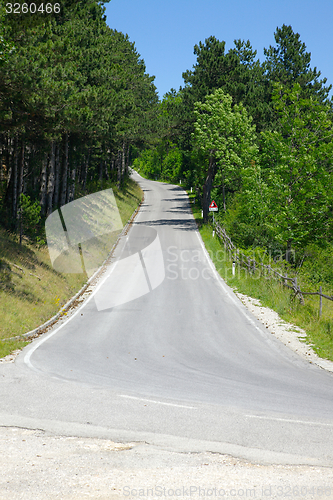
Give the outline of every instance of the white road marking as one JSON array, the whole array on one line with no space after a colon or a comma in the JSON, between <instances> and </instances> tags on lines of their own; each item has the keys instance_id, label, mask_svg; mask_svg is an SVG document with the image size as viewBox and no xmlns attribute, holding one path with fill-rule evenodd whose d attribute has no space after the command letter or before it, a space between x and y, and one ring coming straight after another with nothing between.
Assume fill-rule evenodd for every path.
<instances>
[{"instance_id":1,"label":"white road marking","mask_svg":"<svg viewBox=\"0 0 333 500\"><path fill-rule=\"evenodd\" d=\"M32 346L29 350L25 355L24 359L24 363L28 365L29 367L35 371L40 372L42 371L36 368L35 368L31 362L31 357L34 352L45 342L55 335L57 333L82 310L86 303L85 303L80 306L79 307L77 311L71 316L61 325L53 331L48 335L44 337L43 337L38 341L36 343L32 344Z\"/></svg>"},{"instance_id":2,"label":"white road marking","mask_svg":"<svg viewBox=\"0 0 333 500\"><path fill-rule=\"evenodd\" d=\"M125 398L130 399L147 402L150 403L159 404L168 406L184 408L191 409L196 409L195 407L177 404L158 401L131 396L127 395L120 394L117 396Z\"/></svg>"},{"instance_id":3,"label":"white road marking","mask_svg":"<svg viewBox=\"0 0 333 500\"><path fill-rule=\"evenodd\" d=\"M209 265L217 281L222 289L225 293L236 306L243 315L260 334L263 337L264 333L253 320L250 316L246 308L241 307L242 302L236 298L236 296L229 291L226 284L221 276L217 270L215 265L209 255L209 254L201 237L199 230L197 228L196 233L202 249ZM267 336L264 337L267 338Z\"/></svg>"},{"instance_id":4,"label":"white road marking","mask_svg":"<svg viewBox=\"0 0 333 500\"><path fill-rule=\"evenodd\" d=\"M291 419L282 418L265 416L251 415L245 415L245 417L250 418L254 418L264 420L268 420L275 421L292 423L308 425L325 426L329 427L333 427L333 422L332 424L319 422L307 421Z\"/></svg>"},{"instance_id":5,"label":"white road marking","mask_svg":"<svg viewBox=\"0 0 333 500\"><path fill-rule=\"evenodd\" d=\"M47 336L42 336L40 340L33 344L31 348L26 354L24 358L24 363L28 365L32 370L42 373L40 370L34 367L31 361L31 357L34 352L44 343L48 340L55 335L74 318L77 314L83 310L95 295L104 283L111 275L114 271L119 261L118 260L111 264L111 265L105 276L101 278L101 281L95 286L93 290L90 294L83 302L73 314L61 325L54 330Z\"/></svg>"}]
</instances>

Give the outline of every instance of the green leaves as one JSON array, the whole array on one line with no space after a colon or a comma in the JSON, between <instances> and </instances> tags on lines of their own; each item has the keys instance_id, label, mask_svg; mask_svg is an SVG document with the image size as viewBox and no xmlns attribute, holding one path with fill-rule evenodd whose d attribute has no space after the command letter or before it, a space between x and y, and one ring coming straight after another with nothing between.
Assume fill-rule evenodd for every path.
<instances>
[{"instance_id":1,"label":"green leaves","mask_svg":"<svg viewBox=\"0 0 333 500\"><path fill-rule=\"evenodd\" d=\"M319 80L321 73L316 68L312 69L310 67L311 53L306 52L306 46L300 39L300 35L294 32L291 26L284 25L277 29L274 35L276 43L276 47L271 46L267 49L263 49L266 57L264 64L265 73L271 83L277 82L291 89L296 81L299 85L303 95L307 98L311 96L316 98L321 102L327 101L332 86L325 87L327 79Z\"/></svg>"},{"instance_id":2,"label":"green leaves","mask_svg":"<svg viewBox=\"0 0 333 500\"><path fill-rule=\"evenodd\" d=\"M193 135L194 142L198 149L214 159L222 170L226 183L231 182L237 172L248 163L255 158L257 151L257 147L255 141L255 127L251 124L252 120L248 115L245 109L241 104L232 106L232 99L230 95L224 93L223 89L219 89L206 97L205 102L201 102L195 103L195 113L196 121L194 127L195 131Z\"/></svg>"},{"instance_id":3,"label":"green leaves","mask_svg":"<svg viewBox=\"0 0 333 500\"><path fill-rule=\"evenodd\" d=\"M329 219L332 201L331 189L332 185L333 149L333 126L330 116L329 106L321 104L311 98L307 99L301 97L301 88L299 84L295 84L292 89L276 84L274 89L273 98L274 105L280 117L281 131L265 132L261 134L262 148L261 162L263 166L263 174L269 188L267 221L271 226L275 226L275 237L284 242L292 240L297 247L321 237Z\"/></svg>"},{"instance_id":4,"label":"green leaves","mask_svg":"<svg viewBox=\"0 0 333 500\"><path fill-rule=\"evenodd\" d=\"M8 37L8 32L6 35L6 31L4 23L4 15L2 3L0 0L0 67L7 62L8 58L13 51L14 50L14 46L10 39Z\"/></svg>"},{"instance_id":5,"label":"green leaves","mask_svg":"<svg viewBox=\"0 0 333 500\"><path fill-rule=\"evenodd\" d=\"M156 90L152 83L153 79L146 74L144 64L126 35L110 29L103 18L104 9L94 0L82 0L76 3L71 0L62 3L61 15L54 16L32 26L26 24L21 17L7 19L7 31L14 30L18 39L16 50L8 59L8 63L0 74L0 111L7 122L2 123L2 131L11 128L24 127L32 133L49 138L63 132L90 134L97 131L100 136L110 135L111 130L121 136L118 143L122 143L124 134L136 140L145 130L143 124L147 111L157 103ZM5 46L4 40L0 37L0 55Z\"/></svg>"},{"instance_id":6,"label":"green leaves","mask_svg":"<svg viewBox=\"0 0 333 500\"><path fill-rule=\"evenodd\" d=\"M118 181L119 188L127 173L132 145L141 145L147 141L158 107L158 99L152 77L148 75L143 61L128 36L109 28L105 21L103 2L95 0L63 0L60 11L49 15L7 15L4 20L0 19L0 144L5 159L0 167L0 177L4 178L4 195L0 192L0 209L7 213L7 226L17 227L17 202L22 190L41 203L43 216L74 198L76 185L80 183L84 192L89 182L97 181L102 185L103 177L110 181ZM10 52L7 40L11 40L16 49ZM1 62L6 52L6 64Z\"/></svg>"},{"instance_id":7,"label":"green leaves","mask_svg":"<svg viewBox=\"0 0 333 500\"><path fill-rule=\"evenodd\" d=\"M223 191L223 205L226 209L225 194L225 188L234 185L239 185L240 170L256 158L257 148L255 141L255 127L251 125L251 120L242 104L232 106L232 98L221 89L217 90L206 97L205 102L195 102L194 114L196 118L193 137L194 143L198 150L208 158L208 169L206 173L206 178L203 188L203 194L204 200L203 204L204 220L208 219L208 206L210 202L210 194L215 176L219 175ZM207 168L204 162L203 168Z\"/></svg>"}]
</instances>

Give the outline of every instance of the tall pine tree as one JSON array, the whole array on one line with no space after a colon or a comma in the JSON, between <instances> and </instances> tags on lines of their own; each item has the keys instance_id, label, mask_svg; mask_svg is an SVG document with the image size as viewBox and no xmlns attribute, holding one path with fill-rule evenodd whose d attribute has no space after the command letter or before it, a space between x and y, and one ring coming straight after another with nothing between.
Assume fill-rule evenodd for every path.
<instances>
[{"instance_id":1,"label":"tall pine tree","mask_svg":"<svg viewBox=\"0 0 333 500\"><path fill-rule=\"evenodd\" d=\"M332 85L325 87L327 80L326 78L320 79L321 73L316 67L311 69L310 65L311 57L311 53L306 51L306 45L300 39L300 34L294 32L292 26L283 25L282 27L277 29L274 35L276 43L275 47L271 46L267 49L263 49L266 57L264 64L265 74L271 85L274 83L279 83L290 88L292 88L295 83L299 84L303 92L303 97L314 97L321 102L327 101Z\"/></svg>"}]
</instances>

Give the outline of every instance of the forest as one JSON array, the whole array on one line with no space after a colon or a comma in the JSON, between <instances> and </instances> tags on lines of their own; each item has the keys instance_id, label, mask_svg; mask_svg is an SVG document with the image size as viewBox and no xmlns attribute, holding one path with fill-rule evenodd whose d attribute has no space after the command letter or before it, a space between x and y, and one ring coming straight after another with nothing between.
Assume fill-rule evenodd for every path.
<instances>
[{"instance_id":1,"label":"forest","mask_svg":"<svg viewBox=\"0 0 333 500\"><path fill-rule=\"evenodd\" d=\"M134 162L134 166L149 177L182 184L194 190L203 211L203 220L207 223L209 219L208 206L213 198L220 208L217 217L239 248L259 248L272 255L283 255L286 260L302 260L310 248L324 248L327 256L332 254L333 221L332 217L333 199L332 173L333 161L333 103L330 93L332 87L316 68L311 68L311 57L300 37L290 26L284 25L274 32L276 44L264 50L265 59L261 64L249 41L235 40L233 48L226 52L225 43L212 36L194 47L196 62L192 69L183 73L184 87L167 93L160 104L160 133L153 147L147 148ZM330 283L333 278L332 272L327 269Z\"/></svg>"},{"instance_id":2,"label":"forest","mask_svg":"<svg viewBox=\"0 0 333 500\"><path fill-rule=\"evenodd\" d=\"M147 74L144 62L127 35L109 28L106 23L104 3L92 0L65 0L60 3L21 2L21 13L8 12L1 0L0 40L0 224L13 233L23 229L32 239L43 226L43 221L54 210L91 190L101 188L104 181L121 187L126 180L128 166L135 148L147 147L154 132L158 111L158 98L152 77ZM30 7L37 11L33 14L24 12Z\"/></svg>"},{"instance_id":3,"label":"forest","mask_svg":"<svg viewBox=\"0 0 333 500\"><path fill-rule=\"evenodd\" d=\"M209 222L209 203L214 199L219 207L218 218L238 246L245 248L259 247L290 259L291 255L302 257L310 246L325 248L332 256L333 218L333 101L329 94L332 87L316 68L311 68L311 55L292 26L282 25L274 34L276 44L264 50L264 59L261 63L249 40L235 40L232 48L226 52L225 43L212 36L194 46L196 65L183 73L184 85L178 90L172 89L159 100L153 77L147 74L144 61L127 35L107 27L103 3L92 0L53 2L53 10L33 15L8 13L0 0L0 224L12 233L24 232L32 238L43 228L43 221L54 210L93 189L100 189L105 181L121 187L126 180L130 164L148 178L176 183L193 189L203 211L203 222ZM42 9L43 2L35 1L36 10Z\"/></svg>"}]
</instances>

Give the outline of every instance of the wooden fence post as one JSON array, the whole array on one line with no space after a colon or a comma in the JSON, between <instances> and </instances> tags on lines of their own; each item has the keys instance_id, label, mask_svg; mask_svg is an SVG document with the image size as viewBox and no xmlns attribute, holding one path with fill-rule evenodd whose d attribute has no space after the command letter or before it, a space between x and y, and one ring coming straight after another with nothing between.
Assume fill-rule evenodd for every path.
<instances>
[{"instance_id":1,"label":"wooden fence post","mask_svg":"<svg viewBox=\"0 0 333 500\"><path fill-rule=\"evenodd\" d=\"M295 298L297 294L298 296L299 294L299 299L301 304L304 305L304 298L300 288L297 283L297 278L296 276L293 280L294 287L295 293Z\"/></svg>"},{"instance_id":2,"label":"wooden fence post","mask_svg":"<svg viewBox=\"0 0 333 500\"><path fill-rule=\"evenodd\" d=\"M302 292L297 282L297 277L288 279L288 274L282 275L269 265L264 265L261 261L258 265L254 258L253 260L245 255L237 249L222 227L216 222L216 231L219 236L223 240L225 251L229 253L229 258L242 267L246 268L251 276L257 269L266 279L268 273L268 279L278 276L280 280L281 286L285 285L295 291L295 297L299 294L300 303L304 305L304 295L319 295L319 317L322 317L322 299L324 298L333 301L333 295L332 297L322 294L322 286L320 286L319 292ZM288 286L288 281L291 281L292 286ZM47 160L47 154L45 161ZM266 273L265 268L268 272Z\"/></svg>"},{"instance_id":3,"label":"wooden fence post","mask_svg":"<svg viewBox=\"0 0 333 500\"><path fill-rule=\"evenodd\" d=\"M302 295L301 290L299 286L298 285L299 297L301 305L304 305L305 303L303 293ZM297 281L297 278L296 279Z\"/></svg>"},{"instance_id":4,"label":"wooden fence post","mask_svg":"<svg viewBox=\"0 0 333 500\"><path fill-rule=\"evenodd\" d=\"M296 298L298 294L297 279L297 277L296 277L294 278L293 278L292 282L295 294L294 298Z\"/></svg>"}]
</instances>

